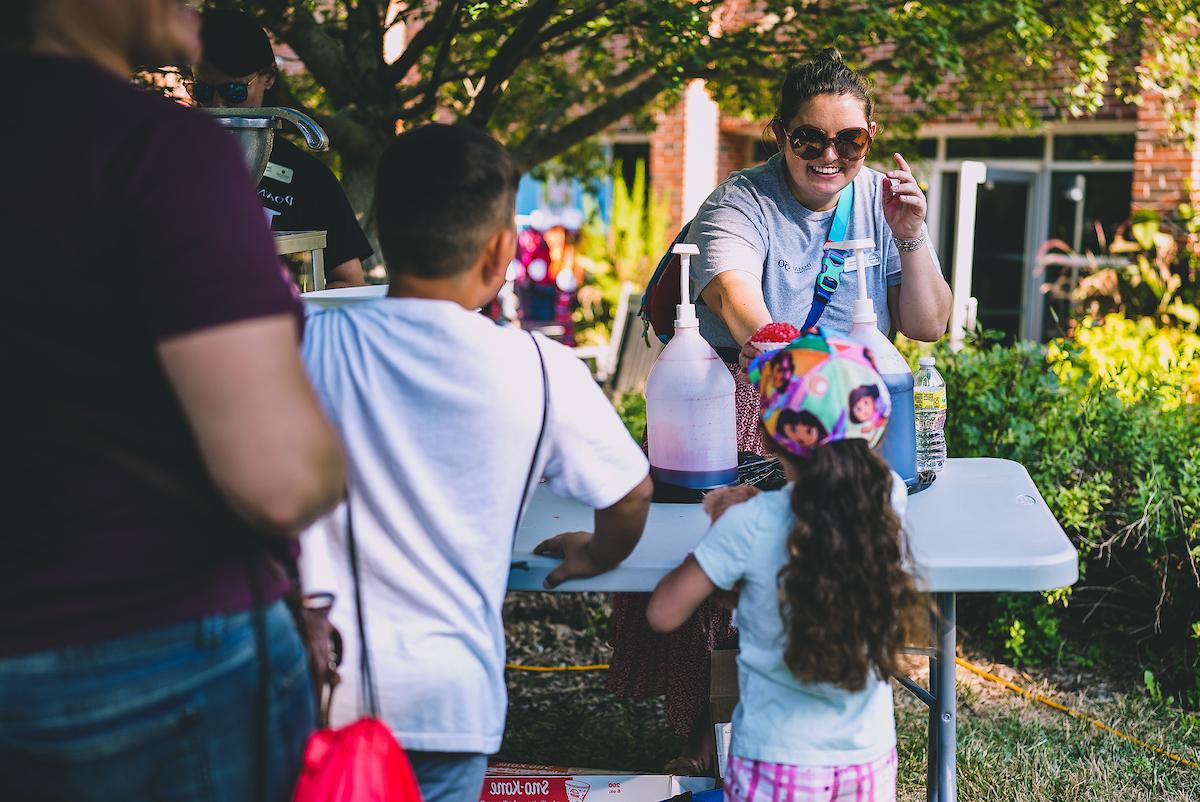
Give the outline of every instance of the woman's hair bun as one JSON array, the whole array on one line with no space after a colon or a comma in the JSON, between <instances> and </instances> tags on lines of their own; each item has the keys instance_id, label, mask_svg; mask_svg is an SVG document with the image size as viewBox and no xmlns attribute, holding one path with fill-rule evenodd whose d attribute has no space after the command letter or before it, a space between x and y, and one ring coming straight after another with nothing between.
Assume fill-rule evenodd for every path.
<instances>
[{"instance_id":1,"label":"woman's hair bun","mask_svg":"<svg viewBox=\"0 0 1200 802\"><path fill-rule=\"evenodd\" d=\"M814 97L827 94L836 95L851 95L861 99L867 120L872 118L873 106L868 83L843 60L839 51L832 46L821 50L811 61L797 64L790 68L781 87L779 104L776 118L786 123L791 121L802 105Z\"/></svg>"}]
</instances>

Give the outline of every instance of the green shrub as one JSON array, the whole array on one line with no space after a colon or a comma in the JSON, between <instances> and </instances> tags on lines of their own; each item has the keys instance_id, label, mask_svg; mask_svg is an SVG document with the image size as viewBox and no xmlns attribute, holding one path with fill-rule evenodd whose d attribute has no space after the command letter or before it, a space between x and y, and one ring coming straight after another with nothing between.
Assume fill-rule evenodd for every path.
<instances>
[{"instance_id":1,"label":"green shrub","mask_svg":"<svg viewBox=\"0 0 1200 802\"><path fill-rule=\"evenodd\" d=\"M596 345L609 341L612 321L621 293L621 285L627 280L638 287L644 286L668 245L669 204L667 196L648 189L645 160L636 160L632 186L626 183L622 164L619 160L612 167L612 220L608 225L602 219L596 202L589 195L584 196L585 225L577 244L577 256L585 271L584 281L577 294L579 305L573 314L576 342L582 345Z\"/></svg>"},{"instance_id":2,"label":"green shrub","mask_svg":"<svg viewBox=\"0 0 1200 802\"><path fill-rule=\"evenodd\" d=\"M1048 345L1047 358L1060 378L1067 381L1081 380L1091 388L1111 389L1125 402L1147 395L1157 395L1166 409L1200 401L1200 335L1180 327L1160 328L1151 317L1132 320L1115 313L1100 319L1086 319L1079 324L1070 340L1056 340Z\"/></svg>"},{"instance_id":3,"label":"green shrub","mask_svg":"<svg viewBox=\"0 0 1200 802\"><path fill-rule=\"evenodd\" d=\"M992 456L1013 459L1025 465L1060 524L1079 549L1081 580L1071 594L1046 594L1047 600L1035 605L1036 596L1002 596L993 603L985 629L1009 659L1039 662L1052 658L1064 647L1085 655L1094 643L1157 668L1165 686L1192 704L1200 704L1200 664L1197 653L1200 610L1200 410L1186 387L1195 387L1200 369L1194 336L1118 319L1081 324L1077 338L1045 347L1030 343L975 346L953 354L944 345L935 348L950 391L947 438L951 456ZM1164 343L1175 349L1166 359L1147 359L1147 354L1161 353Z\"/></svg>"},{"instance_id":4,"label":"green shrub","mask_svg":"<svg viewBox=\"0 0 1200 802\"><path fill-rule=\"evenodd\" d=\"M625 393L615 400L615 405L618 413L633 439L640 443L644 436L646 424L646 408L644 395L638 393Z\"/></svg>"}]
</instances>

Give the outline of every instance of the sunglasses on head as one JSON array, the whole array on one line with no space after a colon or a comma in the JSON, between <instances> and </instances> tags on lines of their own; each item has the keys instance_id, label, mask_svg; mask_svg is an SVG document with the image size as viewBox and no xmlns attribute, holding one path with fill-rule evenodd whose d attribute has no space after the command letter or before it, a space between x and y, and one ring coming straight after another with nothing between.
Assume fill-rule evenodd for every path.
<instances>
[{"instance_id":1,"label":"sunglasses on head","mask_svg":"<svg viewBox=\"0 0 1200 802\"><path fill-rule=\"evenodd\" d=\"M794 152L799 158L807 160L819 158L831 143L841 158L853 161L861 160L868 154L872 141L869 131L865 128L858 127L844 129L830 136L820 129L809 125L800 125L791 132L783 134ZM783 124L776 120L781 131Z\"/></svg>"},{"instance_id":2,"label":"sunglasses on head","mask_svg":"<svg viewBox=\"0 0 1200 802\"><path fill-rule=\"evenodd\" d=\"M231 82L216 84L193 80L184 81L184 86L189 96L202 105L212 101L215 93L220 95L227 103L238 104L245 102L248 97L248 88L260 76L256 75L247 82Z\"/></svg>"}]
</instances>

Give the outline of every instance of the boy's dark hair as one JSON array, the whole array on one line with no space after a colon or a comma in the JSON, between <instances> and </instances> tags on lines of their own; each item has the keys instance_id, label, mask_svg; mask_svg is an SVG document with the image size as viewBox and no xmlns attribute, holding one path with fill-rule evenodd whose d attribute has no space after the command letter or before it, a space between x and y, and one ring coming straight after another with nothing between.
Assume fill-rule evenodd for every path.
<instances>
[{"instance_id":1,"label":"boy's dark hair","mask_svg":"<svg viewBox=\"0 0 1200 802\"><path fill-rule=\"evenodd\" d=\"M908 639L921 637L928 629L931 614L925 595L919 592L912 576L905 569L906 547L902 538L900 520L891 504L892 475L885 462L861 439L847 439L821 445L805 460L778 448L771 449L793 466L795 482L790 495L795 524L787 539L788 562L778 573L780 608L787 639L783 660L796 678L805 683L828 683L850 691L861 690L871 678L885 679L897 670L897 652Z\"/></svg>"},{"instance_id":2,"label":"boy's dark hair","mask_svg":"<svg viewBox=\"0 0 1200 802\"><path fill-rule=\"evenodd\" d=\"M822 440L828 436L828 431L822 422L810 410L795 410L786 408L779 413L776 424L776 431L780 432L785 427L799 425L803 425L815 428L818 432L818 440Z\"/></svg>"},{"instance_id":3,"label":"boy's dark hair","mask_svg":"<svg viewBox=\"0 0 1200 802\"><path fill-rule=\"evenodd\" d=\"M826 48L812 61L795 65L789 69L782 85L776 116L785 125L789 124L804 103L819 95L853 95L862 101L866 118L872 120L873 104L868 83L855 71L843 62L840 54L836 48Z\"/></svg>"},{"instance_id":4,"label":"boy's dark hair","mask_svg":"<svg viewBox=\"0 0 1200 802\"><path fill-rule=\"evenodd\" d=\"M210 9L201 14L201 26L202 60L208 64L231 76L240 76L275 68L275 58L269 37L259 23L242 11L230 9Z\"/></svg>"},{"instance_id":5,"label":"boy's dark hair","mask_svg":"<svg viewBox=\"0 0 1200 802\"><path fill-rule=\"evenodd\" d=\"M386 148L378 167L376 183L376 215L380 245L389 275L410 275L425 278L444 278L469 269L496 230L513 227L515 196L519 177L506 150L489 135L473 127L432 123L401 134Z\"/></svg>"}]
</instances>

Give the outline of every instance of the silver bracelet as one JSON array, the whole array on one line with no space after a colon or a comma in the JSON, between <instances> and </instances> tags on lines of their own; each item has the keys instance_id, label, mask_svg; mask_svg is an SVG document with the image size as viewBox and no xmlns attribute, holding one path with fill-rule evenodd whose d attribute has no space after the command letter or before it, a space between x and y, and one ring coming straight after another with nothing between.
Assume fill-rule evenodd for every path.
<instances>
[{"instance_id":1,"label":"silver bracelet","mask_svg":"<svg viewBox=\"0 0 1200 802\"><path fill-rule=\"evenodd\" d=\"M917 250L923 246L927 241L927 235L923 234L914 239L906 239L895 237L893 238L899 252L912 252Z\"/></svg>"}]
</instances>

